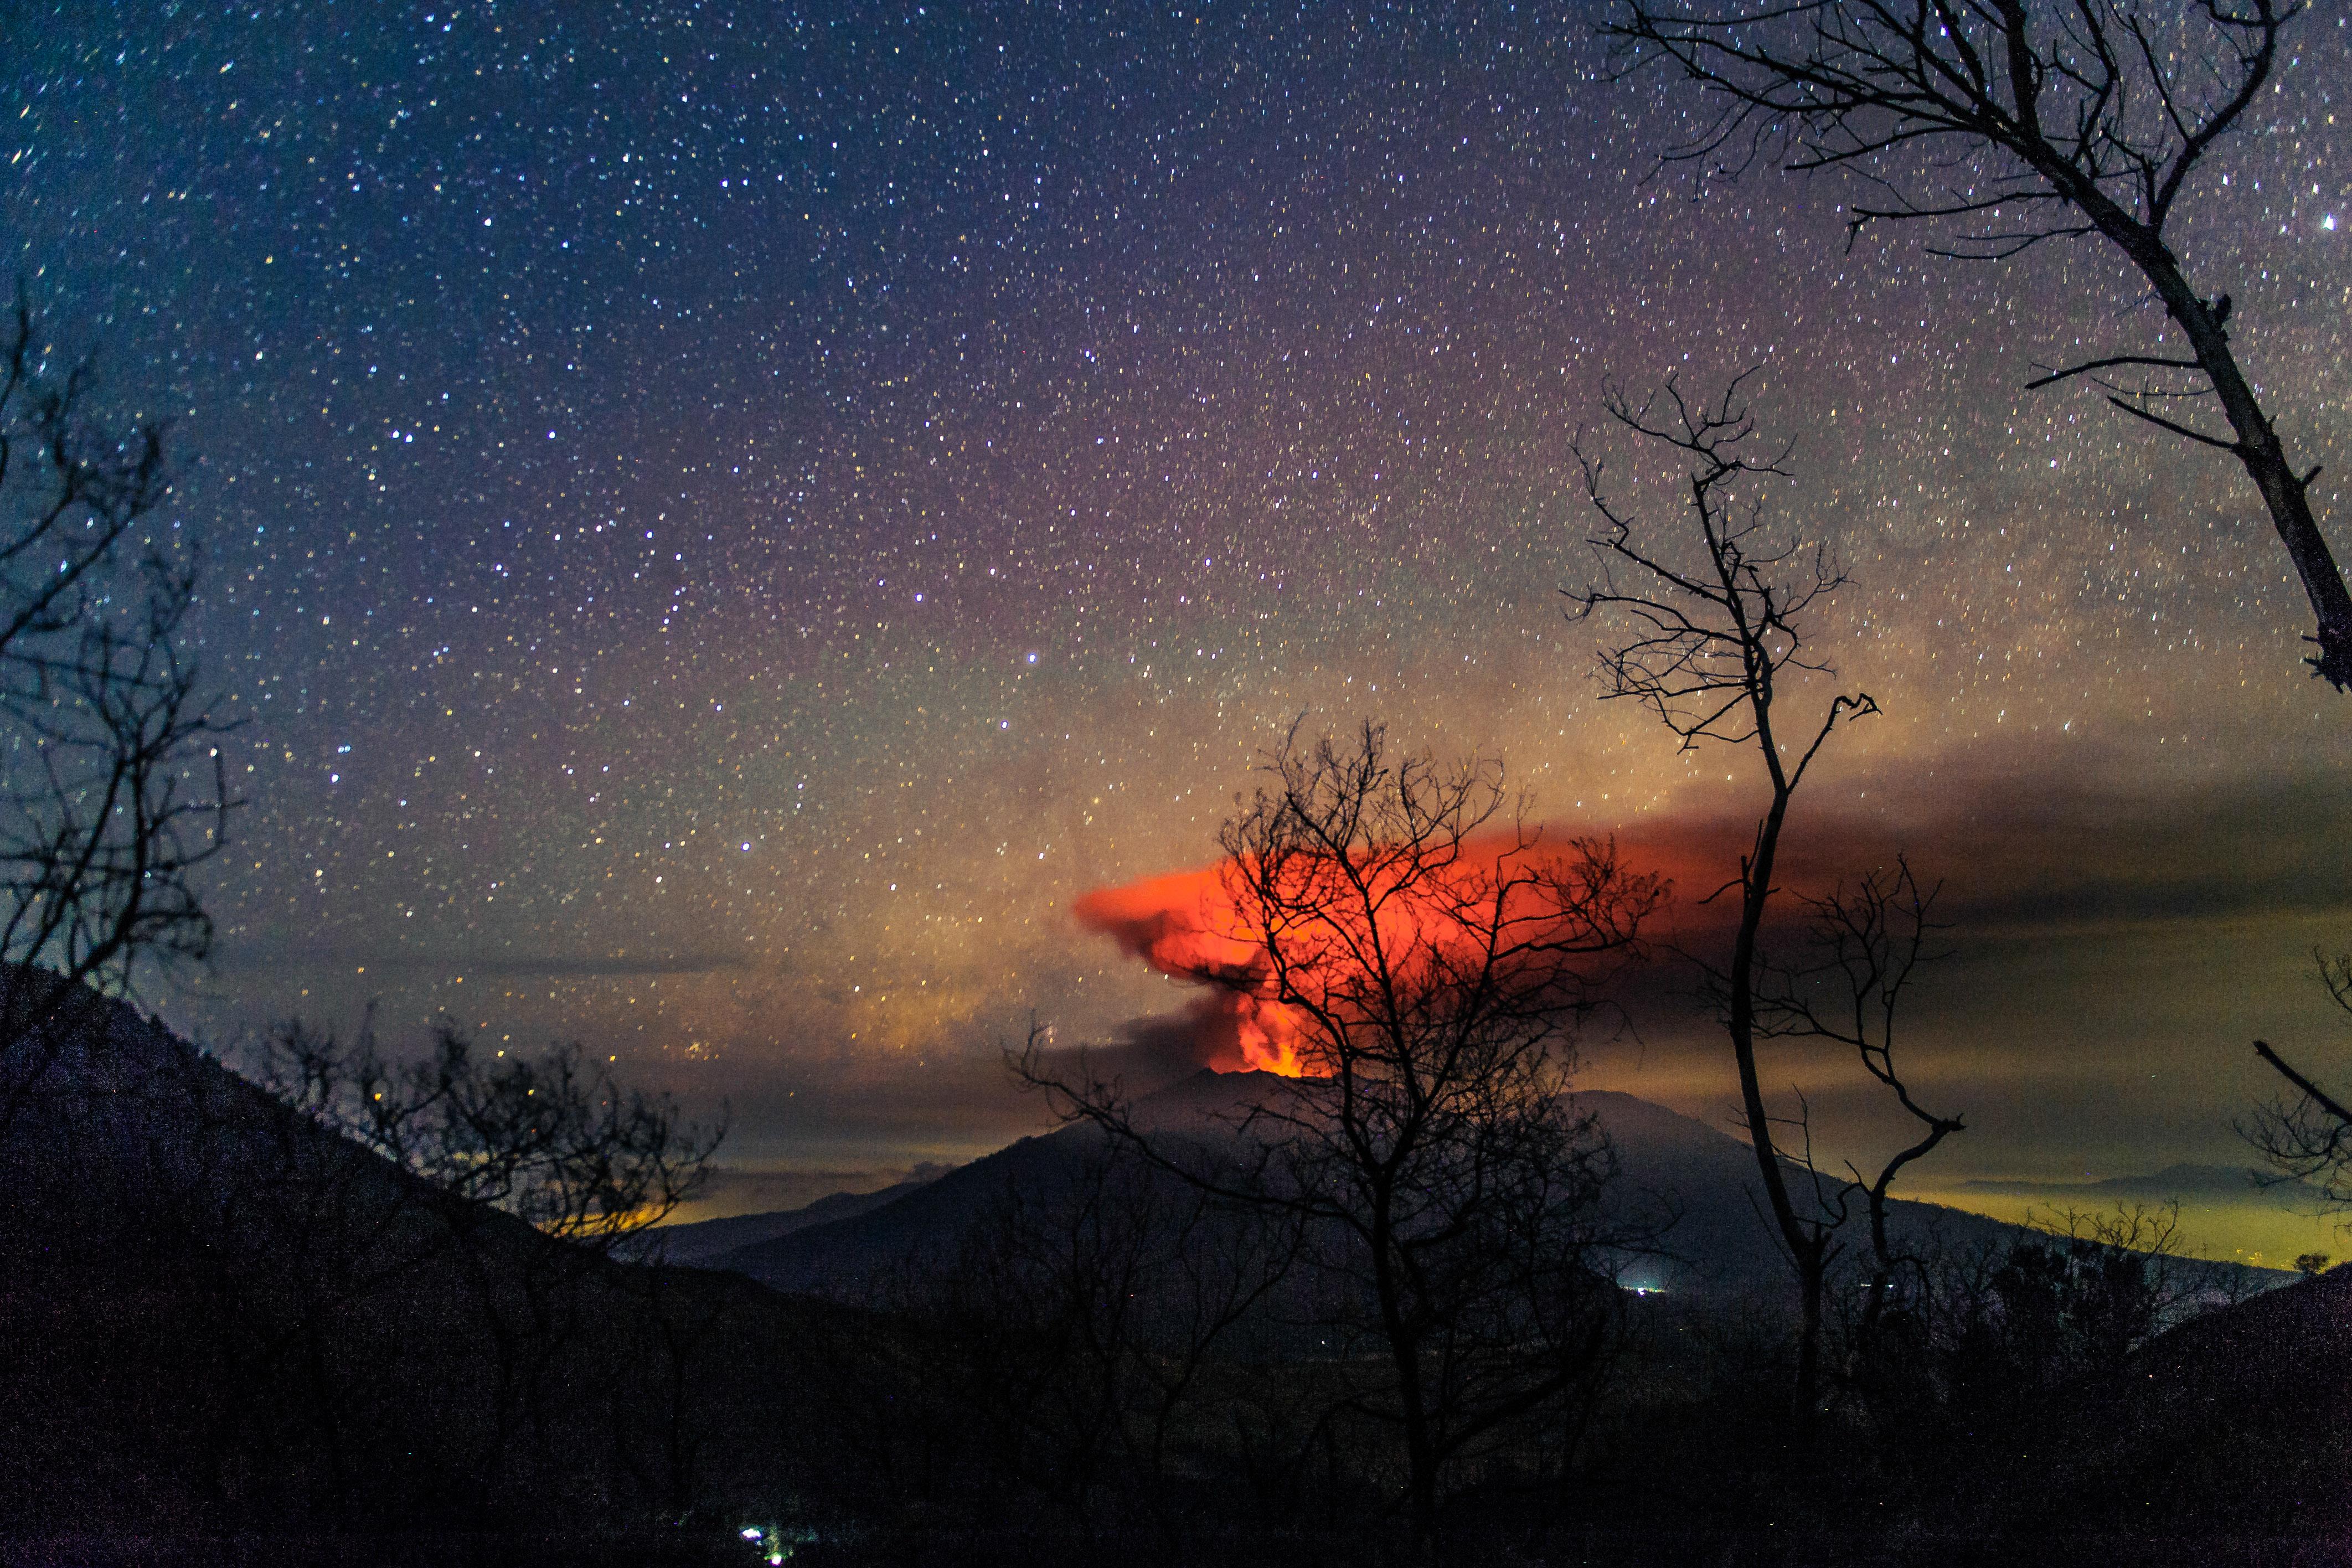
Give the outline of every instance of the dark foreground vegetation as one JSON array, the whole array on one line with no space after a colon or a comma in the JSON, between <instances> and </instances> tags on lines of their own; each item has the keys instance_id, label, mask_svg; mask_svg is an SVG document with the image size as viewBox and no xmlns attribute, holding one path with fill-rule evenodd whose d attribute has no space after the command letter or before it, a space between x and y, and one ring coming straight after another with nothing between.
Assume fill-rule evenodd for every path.
<instances>
[{"instance_id":1,"label":"dark foreground vegetation","mask_svg":"<svg viewBox=\"0 0 2352 1568\"><path fill-rule=\"evenodd\" d=\"M32 1563L1854 1563L2352 1561L2352 1274L2270 1283L2177 1258L2164 1213L2063 1216L2041 1232L1922 1221L1890 1194L1903 1169L1965 1130L1958 1110L1918 1101L1897 1067L1896 1003L1935 946L1934 889L1899 861L1801 897L1775 882L1780 836L1812 758L1876 704L1806 648L1804 613L1846 581L1824 552L1769 532L1748 495L1787 477L1737 398L1610 400L1619 429L1689 464L1688 515L1664 528L1617 500L1587 458L1601 569L1572 601L1602 626L1601 694L1648 707L1683 748L1728 747L1758 786L1758 834L1721 886L1737 914L1715 954L1689 953L1739 1078L1748 1138L1733 1184L1771 1266L1742 1273L1684 1205L1628 1201L1614 1147L1568 1089L1577 1026L1603 1007L1610 972L1655 957L1664 887L1597 842L1545 843L1490 766L1391 756L1372 726L1354 746L1286 744L1222 842L1246 955L1213 947L1170 970L1220 992L1234 1028L1309 1076L1180 1122L1035 1051L1019 1064L1071 1123L955 1191L950 1219L859 1250L832 1226L800 1233L788 1291L729 1269L669 1266L645 1230L692 1192L716 1142L574 1052L486 1053L451 1031L410 1054L288 1027L239 1074L107 998L210 945L197 889L239 805L183 626L194 602L195 555L154 519L171 486L160 430L91 419L88 365L60 371L21 300L0 331L0 1559ZM2192 289L2160 238L2180 182L2268 82L2287 10L2259 4L2175 47L2134 19L2038 29L2022 5L1926 17L1865 5L1718 16L1637 4L1611 26L1630 54L1687 76L1724 109L1687 152L1796 150L1798 163L1865 165L1924 138L2012 155L2021 167L1958 211L1900 194L1857 221L1964 218L2002 201L2062 215L2021 241L2096 232L2133 259L2195 357L2107 356L2050 373L2046 384L2125 365L2204 377L2235 439L2202 435L2118 392L2124 412L2232 454L2253 479L2315 607L2316 674L2352 684L2352 608L2294 471L2228 348L2229 297ZM1792 1039L1837 1047L1915 1123L1916 1141L1872 1174L1817 1169L1805 1121L1769 1103L1759 1050ZM2299 1099L2263 1116L2254 1142L2278 1171L2343 1198L2352 1110L2262 1045ZM2169 58L2225 84L2201 110L2172 96ZM2071 153L2036 130L2046 98L2081 132ZM2350 1008L2352 962L2323 973Z\"/></svg>"},{"instance_id":2,"label":"dark foreground vegetation","mask_svg":"<svg viewBox=\"0 0 2352 1568\"><path fill-rule=\"evenodd\" d=\"M1448 1451L1430 1540L1414 1530L1390 1368L1342 1279L1316 1265L1314 1240L1151 1169L1094 1128L1068 1128L954 1239L810 1295L786 1296L727 1272L617 1261L593 1234L554 1237L448 1178L426 1179L352 1136L288 1087L268 1093L110 1002L66 1005L9 1052L0 1238L0 1551L16 1562L1206 1563L2011 1561L2085 1537L2147 1561L2320 1560L2352 1538L2345 1489L2352 1283L2325 1276L2231 1305L2240 1278L2168 1257L2158 1215L1927 1249L1864 1335L1857 1277L1835 1281L1821 1399L1791 1408L1795 1315L1779 1300L1620 1289L1597 1252L1558 1287L1576 1335L1539 1346L1479 1342L1452 1377L1537 1391Z\"/></svg>"}]
</instances>

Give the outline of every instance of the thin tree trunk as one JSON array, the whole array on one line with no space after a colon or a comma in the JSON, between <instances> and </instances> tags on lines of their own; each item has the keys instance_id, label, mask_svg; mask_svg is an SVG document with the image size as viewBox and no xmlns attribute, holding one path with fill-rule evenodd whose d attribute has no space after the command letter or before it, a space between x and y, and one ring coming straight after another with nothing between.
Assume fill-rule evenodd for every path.
<instances>
[{"instance_id":1,"label":"thin tree trunk","mask_svg":"<svg viewBox=\"0 0 2352 1568\"><path fill-rule=\"evenodd\" d=\"M2038 174L2082 212L2137 268L2185 334L2215 394L2236 441L2195 437L2231 452L2255 483L2316 616L2313 670L2339 689L2352 688L2352 596L2310 507L2307 491L2319 468L2297 476L2286 458L2281 442L2235 359L2225 326L2227 300L2207 300L2192 288L2158 228L2141 220L2062 156L2044 138L2030 103L2021 102L2018 115L2027 139L2019 149ZM2183 427L2154 418L2118 398L2117 406L2179 431ZM2013 37L2022 38L2021 14Z\"/></svg>"},{"instance_id":2,"label":"thin tree trunk","mask_svg":"<svg viewBox=\"0 0 2352 1568\"><path fill-rule=\"evenodd\" d=\"M1729 1032L1739 1076L1744 1108L1767 1201L1800 1277L1801 1324L1794 1407L1801 1415L1812 1411L1818 1388L1818 1343L1822 1312L1822 1247L1798 1218L1780 1163L1758 1072L1755 1041L1755 969L1758 942L1790 796L1787 786L1776 779L1774 801L1759 828L1744 879L1742 913L1728 977ZM1769 724L1759 725L1762 745L1772 746Z\"/></svg>"},{"instance_id":3,"label":"thin tree trunk","mask_svg":"<svg viewBox=\"0 0 2352 1568\"><path fill-rule=\"evenodd\" d=\"M2298 477L2289 464L2280 439L2239 369L2217 306L2210 306L2191 290L2168 250L2158 244L2151 254L2133 256L2186 335L2210 380L2237 441L2232 450L2261 493L2277 533L2290 554L2316 616L2315 671L2340 689L2352 684L2352 596L2310 507L2307 489L2318 468Z\"/></svg>"}]
</instances>

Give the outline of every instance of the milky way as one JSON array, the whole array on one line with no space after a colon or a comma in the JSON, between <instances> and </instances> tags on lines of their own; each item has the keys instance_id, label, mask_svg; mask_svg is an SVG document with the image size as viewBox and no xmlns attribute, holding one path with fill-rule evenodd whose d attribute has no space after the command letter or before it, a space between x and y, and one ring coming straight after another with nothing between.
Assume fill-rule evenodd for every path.
<instances>
[{"instance_id":1,"label":"milky way","mask_svg":"<svg viewBox=\"0 0 2352 1568\"><path fill-rule=\"evenodd\" d=\"M2301 976L2312 942L2351 941L2340 780L2352 712L2298 670L2306 611L2243 475L2068 391L2023 393L2036 363L2145 347L2158 322L2107 253L2051 247L2000 268L1937 262L1906 232L1846 244L1840 181L1762 171L1702 193L1654 162L1697 108L1665 79L1606 80L1580 8L492 6L94 7L16 13L0 95L0 242L63 350L97 346L118 409L173 420L174 512L207 542L202 650L233 717L246 811L216 885L217 962L163 1010L220 1040L292 1011L411 1032L440 1010L502 1038L583 1037L686 1094L731 1097L744 1159L969 1152L1036 1119L995 1083L994 1049L1036 1016L1074 1041L1183 1000L1069 918L1084 889L1202 862L1255 759L1285 731L1383 720L1404 743L1500 753L1542 814L1591 831L1739 818L1737 760L1683 756L1637 714L1596 705L1589 628L1563 624L1559 594L1591 571L1574 456L1605 381L1710 386L1753 363L1759 416L1798 445L1778 513L1853 569L1821 644L1882 704L1818 784L1818 811L1928 853L2007 822L2001 850L1939 867L1979 922L1927 1039L1940 1083L1977 1109L1972 1158L2019 1169L2094 1150L2218 1149L2257 1079L2237 1061L2254 1027L2321 1037ZM2200 285L2235 294L2240 346L2335 528L2347 516L2352 140L2330 97L2352 74L2341 18L2323 14L2192 206L2179 240ZM1661 1038L1595 1066L1684 1105L1713 1104L1709 1061ZM1656 461L1612 446L1633 502L1671 506Z\"/></svg>"}]
</instances>

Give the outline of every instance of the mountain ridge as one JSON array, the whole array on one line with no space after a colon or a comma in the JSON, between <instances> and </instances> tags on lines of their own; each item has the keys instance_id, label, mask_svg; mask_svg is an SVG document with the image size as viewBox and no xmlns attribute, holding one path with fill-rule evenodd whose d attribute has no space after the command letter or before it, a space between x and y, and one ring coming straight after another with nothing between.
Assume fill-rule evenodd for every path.
<instances>
[{"instance_id":1,"label":"mountain ridge","mask_svg":"<svg viewBox=\"0 0 2352 1568\"><path fill-rule=\"evenodd\" d=\"M2249 1167L2181 1162L2153 1173L2080 1181L2009 1178L1971 1178L1952 1184L1946 1189L2007 1196L2071 1196L2143 1198L2159 1201L2172 1198L2215 1197L2273 1203L2284 1206L2324 1201L2324 1195L2305 1182L2269 1182Z\"/></svg>"},{"instance_id":2,"label":"mountain ridge","mask_svg":"<svg viewBox=\"0 0 2352 1568\"><path fill-rule=\"evenodd\" d=\"M640 1234L617 1252L629 1258L684 1265L698 1264L736 1249L818 1226L853 1217L886 1205L948 1173L948 1168L914 1175L869 1193L838 1191L796 1207L655 1226Z\"/></svg>"},{"instance_id":3,"label":"mountain ridge","mask_svg":"<svg viewBox=\"0 0 2352 1568\"><path fill-rule=\"evenodd\" d=\"M1719 1129L1622 1090L1585 1090L1568 1098L1594 1115L1612 1147L1618 1172L1602 1202L1608 1221L1634 1227L1671 1215L1658 1245L1620 1253L1615 1262L1626 1285L1647 1290L1720 1296L1774 1294L1787 1288L1788 1267L1757 1205L1755 1157L1750 1145ZM943 1263L966 1234L1009 1196L1034 1199L1066 1189L1088 1152L1101 1148L1106 1134L1084 1122L1022 1139L886 1204L701 1258L699 1266L729 1269L787 1291L855 1294L894 1268ZM1134 1102L1135 1125L1146 1133L1231 1136L1249 1106L1286 1081L1261 1072L1223 1074L1206 1069ZM1962 1209L1898 1197L1891 1206L1892 1229L1904 1246L1954 1247L2000 1245L2040 1234ZM1787 1166L1793 1181L1805 1179L1798 1167Z\"/></svg>"}]
</instances>

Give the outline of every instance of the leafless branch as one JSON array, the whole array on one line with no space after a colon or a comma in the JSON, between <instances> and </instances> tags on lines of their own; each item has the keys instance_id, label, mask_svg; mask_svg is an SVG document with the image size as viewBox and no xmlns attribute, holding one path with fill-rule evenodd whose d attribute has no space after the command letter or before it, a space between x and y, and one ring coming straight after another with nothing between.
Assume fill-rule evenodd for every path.
<instances>
[{"instance_id":1,"label":"leafless branch","mask_svg":"<svg viewBox=\"0 0 2352 1568\"><path fill-rule=\"evenodd\" d=\"M1222 1152L1151 1131L1115 1084L1047 1061L1034 1030L1014 1069L1053 1097L1066 1118L1087 1121L1220 1200L1286 1212L1305 1225L1309 1265L1349 1303L1335 1329L1362 1340L1391 1369L1379 1389L1352 1395L1349 1407L1392 1426L1402 1437L1410 1508L1424 1533L1434 1512L1441 1471L1486 1434L1574 1387L1590 1350L1582 1327L1597 1299L1593 1205L1609 1162L1591 1123L1564 1099L1575 1025L1599 1008L1605 970L1633 952L1663 886L1623 867L1606 842L1549 843L1515 813L1496 765L1391 755L1381 730L1368 725L1350 745L1286 740L1265 763L1264 784L1223 828L1223 911L1212 916L1190 977L1246 1002L1270 1058L1301 1076L1263 1079L1233 1115Z\"/></svg>"},{"instance_id":2,"label":"leafless branch","mask_svg":"<svg viewBox=\"0 0 2352 1568\"><path fill-rule=\"evenodd\" d=\"M2203 368L2197 361L2136 355L2116 355L2090 361L2053 371L2026 384L2026 390L2034 390L2073 377L2105 369L2126 365L2199 370Z\"/></svg>"},{"instance_id":3,"label":"leafless branch","mask_svg":"<svg viewBox=\"0 0 2352 1568\"><path fill-rule=\"evenodd\" d=\"M2121 0L1798 0L1716 6L1699 0L1624 0L1600 28L1613 44L1621 77L1659 67L1691 82L1715 111L1664 157L1708 180L1733 179L1769 156L1792 169L1849 171L1885 197L1853 205L1848 245L1872 222L1975 223L1930 250L1954 259L2004 260L2049 239L2098 237L2132 264L2189 342L2188 362L2126 353L2094 363L2157 363L2204 372L2235 439L2208 437L2112 397L2125 412L2236 458L2253 482L2316 616L2313 671L2340 689L2352 688L2352 596L2274 427L2238 361L2227 331L2229 296L2206 297L2191 285L2166 231L2191 179L2274 80L2283 39L2305 7L2280 0L2251 0L2236 7L2208 0L2148 11ZM2037 379L2045 387L2075 372Z\"/></svg>"},{"instance_id":4,"label":"leafless branch","mask_svg":"<svg viewBox=\"0 0 2352 1568\"><path fill-rule=\"evenodd\" d=\"M0 329L0 1054L51 1052L59 1008L87 986L125 994L156 964L204 956L213 931L196 893L196 870L222 850L234 799L220 744L229 728L210 713L184 632L195 592L197 558L152 520L170 491L160 425L111 431L92 412L97 382L89 361L55 371L22 285ZM39 1062L11 1062L11 1083L37 1083ZM0 1105L0 1131L14 1121L14 1100Z\"/></svg>"},{"instance_id":5,"label":"leafless branch","mask_svg":"<svg viewBox=\"0 0 2352 1568\"><path fill-rule=\"evenodd\" d=\"M2240 450L2240 443L2221 439L2195 430L2138 407L2121 397L2110 395L2107 399L2109 403L2128 415L2202 445L2234 453Z\"/></svg>"},{"instance_id":6,"label":"leafless branch","mask_svg":"<svg viewBox=\"0 0 2352 1568\"><path fill-rule=\"evenodd\" d=\"M1616 422L1640 438L1681 452L1687 463L1685 557L1660 542L1662 530L1641 531L1603 492L1601 462L1580 449L1589 500L1609 526L1591 542L1599 562L1598 584L1568 594L1572 620L1607 616L1622 635L1597 650L1604 700L1631 698L1651 710L1688 752L1707 742L1727 744L1755 758L1768 794L1737 881L1741 907L1729 956L1703 965L1721 1009L1739 1079L1744 1117L1767 1208L1798 1278L1803 1311L1795 1408L1809 1422L1816 1404L1824 1278L1838 1247L1832 1235L1845 1209L1843 1190L1825 1195L1810 1159L1810 1128L1800 1119L1801 1169L1814 1179L1809 1203L1792 1194L1782 1144L1760 1088L1757 1046L1772 1027L1761 943L1782 833L1795 792L1843 722L1878 710L1867 692L1832 692L1811 718L1787 722L1783 680L1791 670L1834 677L1826 660L1806 652L1805 614L1848 580L1824 549L1769 539L1761 497L1740 497L1744 481L1786 474L1787 447L1758 459L1742 451L1756 427L1738 393L1745 375L1711 404L1685 399L1670 380L1661 396L1672 417L1656 415L1659 398L1636 406L1612 389L1605 405Z\"/></svg>"}]
</instances>

